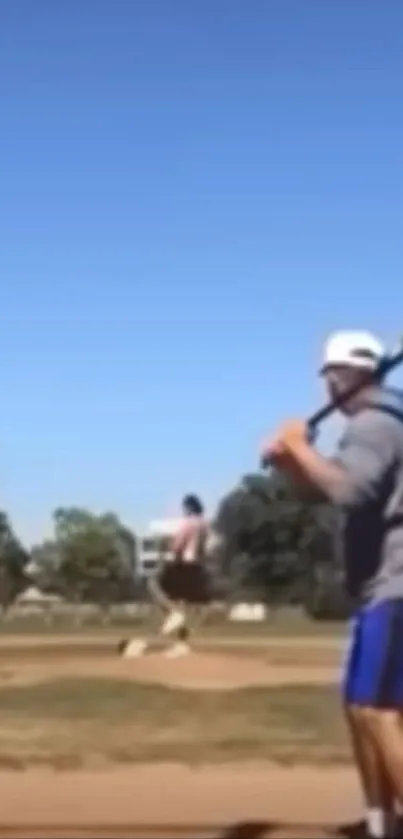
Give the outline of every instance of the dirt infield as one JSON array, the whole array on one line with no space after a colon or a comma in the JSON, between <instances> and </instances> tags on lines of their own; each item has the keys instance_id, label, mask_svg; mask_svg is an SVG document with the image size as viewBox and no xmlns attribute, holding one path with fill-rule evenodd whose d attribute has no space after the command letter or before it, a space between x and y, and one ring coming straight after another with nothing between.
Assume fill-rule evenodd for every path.
<instances>
[{"instance_id":1,"label":"dirt infield","mask_svg":"<svg viewBox=\"0 0 403 839\"><path fill-rule=\"evenodd\" d=\"M0 774L1 803L0 836L87 837L170 837L240 838L327 837L340 835L337 830L341 820L354 820L359 813L360 798L354 773L348 769L316 770L305 768L286 770L267 764L255 765L251 764L193 770L173 764L102 772L53 773L30 771L21 775Z\"/></svg>"},{"instance_id":2,"label":"dirt infield","mask_svg":"<svg viewBox=\"0 0 403 839\"><path fill-rule=\"evenodd\" d=\"M354 772L349 767L285 768L268 763L254 764L227 763L223 766L191 768L177 764L169 765L156 763L146 766L138 765L99 770L55 771L32 768L19 772L0 772L0 837L59 837L63 839L79 837L149 837L171 839L178 837L226 839L274 839L342 836L338 826L359 816L360 799ZM254 647L250 639L245 643L248 653L241 653L242 643L234 643L232 651L220 651L220 644L198 651L183 659L168 660L161 654L153 654L138 660L122 660L114 654L114 644L105 649L105 640L94 642L95 655L90 652L91 639L64 639L59 637L43 644L43 639L15 639L11 643L0 642L0 687L36 684L62 678L112 678L193 690L234 690L241 687L310 684L326 685L337 681L341 641L277 639Z\"/></svg>"},{"instance_id":3,"label":"dirt infield","mask_svg":"<svg viewBox=\"0 0 403 839\"><path fill-rule=\"evenodd\" d=\"M256 686L269 686L285 684L328 684L337 681L337 668L326 666L273 665L268 661L243 656L196 652L182 659L170 660L159 654L151 654L140 659L125 660L114 656L64 656L60 659L56 656L47 656L43 661L41 655L31 656L25 660L10 661L0 665L0 685L21 684L30 684L70 676L97 677L130 680L137 682L160 684L172 687L200 690L225 690Z\"/></svg>"},{"instance_id":4,"label":"dirt infield","mask_svg":"<svg viewBox=\"0 0 403 839\"><path fill-rule=\"evenodd\" d=\"M338 638L287 638L283 637L265 638L232 638L203 639L189 657L175 660L166 659L162 650L139 659L120 659L116 653L116 637L104 638L87 635L73 636L8 636L0 637L0 684L23 684L56 678L71 676L123 678L175 687L202 689L235 689L240 687L291 684L333 684L337 681L344 642Z\"/></svg>"}]
</instances>

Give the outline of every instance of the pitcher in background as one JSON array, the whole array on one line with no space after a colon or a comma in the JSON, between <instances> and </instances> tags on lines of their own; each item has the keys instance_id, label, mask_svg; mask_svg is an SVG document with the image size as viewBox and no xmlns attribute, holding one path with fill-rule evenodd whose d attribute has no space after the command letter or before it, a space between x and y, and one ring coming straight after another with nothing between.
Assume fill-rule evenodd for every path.
<instances>
[{"instance_id":1,"label":"pitcher in background","mask_svg":"<svg viewBox=\"0 0 403 839\"><path fill-rule=\"evenodd\" d=\"M149 580L149 588L152 599L165 613L165 619L160 630L163 636L176 638L174 643L165 654L172 659L190 653L190 639L189 614L192 607L200 607L206 604L210 598L209 580L205 565L205 547L208 527L204 514L204 507L199 497L194 494L188 494L182 500L182 517L177 531L174 536L171 550L164 559L158 574ZM139 640L123 641L119 646L119 652L127 657L137 657L146 651L149 643Z\"/></svg>"}]
</instances>

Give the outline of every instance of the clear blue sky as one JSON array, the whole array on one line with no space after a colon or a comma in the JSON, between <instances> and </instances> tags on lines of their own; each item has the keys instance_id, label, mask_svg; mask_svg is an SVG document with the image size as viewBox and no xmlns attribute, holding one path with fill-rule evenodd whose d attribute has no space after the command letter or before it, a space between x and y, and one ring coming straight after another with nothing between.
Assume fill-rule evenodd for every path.
<instances>
[{"instance_id":1,"label":"clear blue sky","mask_svg":"<svg viewBox=\"0 0 403 839\"><path fill-rule=\"evenodd\" d=\"M333 328L371 328L391 342L403 329L403 68L401 0L103 0L2 0L0 7L0 139L1 395L1 500L25 540L36 540L46 531L52 506L71 503L118 510L131 525L173 511L183 491L199 490L210 503L244 470L254 468L261 437L287 415L303 414L320 403L320 386L315 375L322 339Z\"/></svg>"}]
</instances>

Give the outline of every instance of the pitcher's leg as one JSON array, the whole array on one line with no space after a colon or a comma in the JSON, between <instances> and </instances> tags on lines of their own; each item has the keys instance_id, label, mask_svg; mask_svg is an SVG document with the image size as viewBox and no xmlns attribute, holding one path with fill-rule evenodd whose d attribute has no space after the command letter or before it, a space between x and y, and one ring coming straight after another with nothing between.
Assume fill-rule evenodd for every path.
<instances>
[{"instance_id":1,"label":"pitcher's leg","mask_svg":"<svg viewBox=\"0 0 403 839\"><path fill-rule=\"evenodd\" d=\"M171 591L174 593L176 576L175 569L163 567L160 573L151 576L147 582L147 586L151 602L151 619L152 625L149 629L149 635L147 640L135 637L122 640L118 646L118 653L127 658L136 658L144 654L150 645L150 636L169 635L178 630L184 624L184 617L182 612L176 605L171 596ZM161 613L164 617L161 625Z\"/></svg>"}]
</instances>

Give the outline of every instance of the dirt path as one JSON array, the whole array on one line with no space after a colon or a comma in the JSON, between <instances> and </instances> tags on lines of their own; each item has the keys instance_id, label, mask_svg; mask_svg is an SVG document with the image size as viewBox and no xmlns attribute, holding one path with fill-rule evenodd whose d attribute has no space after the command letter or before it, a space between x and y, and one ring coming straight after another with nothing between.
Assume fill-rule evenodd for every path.
<instances>
[{"instance_id":1,"label":"dirt path","mask_svg":"<svg viewBox=\"0 0 403 839\"><path fill-rule=\"evenodd\" d=\"M0 836L27 837L111 837L171 837L245 839L323 837L337 836L336 828L340 823L356 819L359 814L360 799L354 772L347 768L308 768L282 769L269 764L244 764L192 769L177 765L158 765L120 769L103 772L54 773L34 770L23 773L0 773Z\"/></svg>"}]
</instances>

